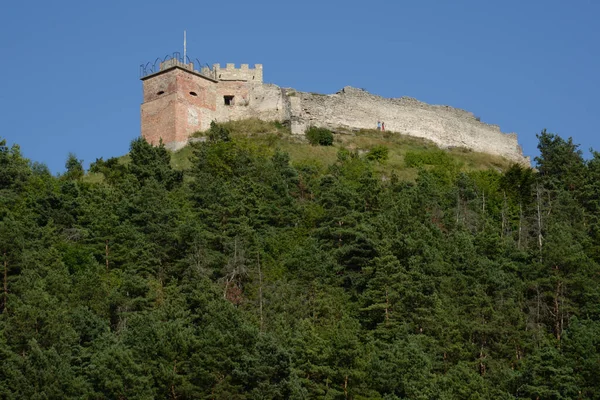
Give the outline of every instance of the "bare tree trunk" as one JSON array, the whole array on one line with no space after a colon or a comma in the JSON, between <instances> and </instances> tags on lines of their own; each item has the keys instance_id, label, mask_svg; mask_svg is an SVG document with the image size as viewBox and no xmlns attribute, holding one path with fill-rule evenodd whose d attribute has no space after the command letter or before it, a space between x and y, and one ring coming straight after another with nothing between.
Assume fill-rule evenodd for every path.
<instances>
[{"instance_id":1,"label":"bare tree trunk","mask_svg":"<svg viewBox=\"0 0 600 400\"><path fill-rule=\"evenodd\" d=\"M348 399L348 393L347 389L348 385L348 375L345 376L344 385L344 390L345 398Z\"/></svg>"},{"instance_id":2,"label":"bare tree trunk","mask_svg":"<svg viewBox=\"0 0 600 400\"><path fill-rule=\"evenodd\" d=\"M485 215L485 191L482 191L482 214Z\"/></svg>"}]
</instances>

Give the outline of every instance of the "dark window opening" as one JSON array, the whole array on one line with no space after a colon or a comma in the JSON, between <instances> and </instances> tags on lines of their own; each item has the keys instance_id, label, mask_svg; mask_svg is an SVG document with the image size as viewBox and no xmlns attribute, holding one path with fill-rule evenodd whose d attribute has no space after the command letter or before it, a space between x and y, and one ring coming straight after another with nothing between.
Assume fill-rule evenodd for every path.
<instances>
[{"instance_id":1,"label":"dark window opening","mask_svg":"<svg viewBox=\"0 0 600 400\"><path fill-rule=\"evenodd\" d=\"M192 91L190 91L189 94L193 96L197 96L197 93Z\"/></svg>"},{"instance_id":2,"label":"dark window opening","mask_svg":"<svg viewBox=\"0 0 600 400\"><path fill-rule=\"evenodd\" d=\"M228 106L232 106L234 103L234 96L227 95L225 96L224 97L224 104Z\"/></svg>"},{"instance_id":3,"label":"dark window opening","mask_svg":"<svg viewBox=\"0 0 600 400\"><path fill-rule=\"evenodd\" d=\"M161 95L164 94L164 91L161 91L157 92L157 95Z\"/></svg>"}]
</instances>

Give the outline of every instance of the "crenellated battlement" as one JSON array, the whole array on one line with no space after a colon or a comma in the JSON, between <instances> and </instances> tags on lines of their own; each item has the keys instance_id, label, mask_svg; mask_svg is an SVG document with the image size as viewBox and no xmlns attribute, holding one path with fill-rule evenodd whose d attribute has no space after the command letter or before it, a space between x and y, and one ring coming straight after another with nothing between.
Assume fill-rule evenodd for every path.
<instances>
[{"instance_id":1,"label":"crenellated battlement","mask_svg":"<svg viewBox=\"0 0 600 400\"><path fill-rule=\"evenodd\" d=\"M187 63L187 64L181 61L176 58L172 58L167 60L160 63L160 71L163 71L176 66L182 68L192 71L197 72L194 68L194 63L192 62Z\"/></svg>"},{"instance_id":2,"label":"crenellated battlement","mask_svg":"<svg viewBox=\"0 0 600 400\"><path fill-rule=\"evenodd\" d=\"M218 81L241 81L251 83L263 83L263 68L262 64L255 64L254 68L250 68L248 64L241 64L240 68L236 68L235 64L231 63L227 63L224 69L220 64L213 64L212 68L208 67L203 67L201 71L202 74L209 76Z\"/></svg>"}]
</instances>

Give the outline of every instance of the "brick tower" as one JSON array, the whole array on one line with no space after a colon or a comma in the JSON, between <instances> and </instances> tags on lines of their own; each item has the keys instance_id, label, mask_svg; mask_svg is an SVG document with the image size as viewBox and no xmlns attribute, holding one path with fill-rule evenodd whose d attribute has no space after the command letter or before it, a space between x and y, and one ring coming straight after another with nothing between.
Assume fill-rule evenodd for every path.
<instances>
[{"instance_id":1,"label":"brick tower","mask_svg":"<svg viewBox=\"0 0 600 400\"><path fill-rule=\"evenodd\" d=\"M158 145L161 139L167 147L174 150L183 147L192 133L206 129L215 116L216 106L217 81L194 70L193 63L185 64L173 58L160 64L159 71L142 77L143 85L143 102L141 106L141 134L151 144Z\"/></svg>"},{"instance_id":2,"label":"brick tower","mask_svg":"<svg viewBox=\"0 0 600 400\"><path fill-rule=\"evenodd\" d=\"M255 89L263 87L263 72L261 64L256 64L254 69L243 63L239 69L233 64L227 64L225 68L221 68L220 64L215 64L211 67L205 66L199 71L194 69L194 63L185 64L176 56L158 64L157 73L152 68L149 75L142 64L143 100L141 107L141 134L151 144L158 145L161 139L167 148L176 150L185 146L191 134L208 129L212 120L217 122L261 116L252 103L252 98L259 99L261 95ZM260 101L256 104L260 107Z\"/></svg>"}]
</instances>

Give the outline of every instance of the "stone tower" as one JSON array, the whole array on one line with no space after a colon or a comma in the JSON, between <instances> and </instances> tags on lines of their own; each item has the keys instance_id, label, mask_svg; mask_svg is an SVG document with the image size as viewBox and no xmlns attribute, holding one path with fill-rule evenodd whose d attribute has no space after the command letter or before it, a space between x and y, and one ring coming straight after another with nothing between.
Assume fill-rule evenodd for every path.
<instances>
[{"instance_id":1,"label":"stone tower","mask_svg":"<svg viewBox=\"0 0 600 400\"><path fill-rule=\"evenodd\" d=\"M158 145L161 139L167 148L175 150L185 146L191 134L208 129L212 121L222 122L232 119L246 118L251 115L249 111L250 94L257 85L262 85L262 65L257 64L255 68L249 68L248 64L242 64L239 69L232 64L227 64L225 69L218 64L195 71L193 63L185 64L175 57L160 63L158 71L142 76L143 88L143 102L141 106L141 134L151 144Z\"/></svg>"}]
</instances>

